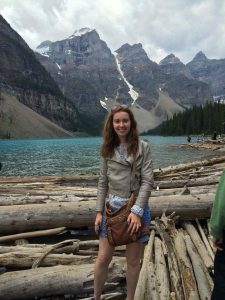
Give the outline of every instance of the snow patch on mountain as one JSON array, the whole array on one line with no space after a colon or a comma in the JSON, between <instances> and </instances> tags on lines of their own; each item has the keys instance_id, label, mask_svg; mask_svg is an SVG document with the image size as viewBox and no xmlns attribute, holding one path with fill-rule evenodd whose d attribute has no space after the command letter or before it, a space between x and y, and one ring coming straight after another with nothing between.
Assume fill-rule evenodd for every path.
<instances>
[{"instance_id":1,"label":"snow patch on mountain","mask_svg":"<svg viewBox=\"0 0 225 300\"><path fill-rule=\"evenodd\" d=\"M42 55L45 56L49 57L49 55L47 54L49 51L49 45L48 47L36 48L36 52L37 52Z\"/></svg>"},{"instance_id":2,"label":"snow patch on mountain","mask_svg":"<svg viewBox=\"0 0 225 300\"><path fill-rule=\"evenodd\" d=\"M45 56L49 57L50 45L53 43L51 42L52 41L46 40L36 47L36 52L37 52L42 55Z\"/></svg>"},{"instance_id":3,"label":"snow patch on mountain","mask_svg":"<svg viewBox=\"0 0 225 300\"><path fill-rule=\"evenodd\" d=\"M105 97L104 100L101 100L100 98L100 103L103 108L107 110L107 103L105 103L109 100L108 97Z\"/></svg>"},{"instance_id":4,"label":"snow patch on mountain","mask_svg":"<svg viewBox=\"0 0 225 300\"><path fill-rule=\"evenodd\" d=\"M59 70L60 69L61 71L61 66L57 63L56 64Z\"/></svg>"},{"instance_id":5,"label":"snow patch on mountain","mask_svg":"<svg viewBox=\"0 0 225 300\"><path fill-rule=\"evenodd\" d=\"M79 37L89 32L91 32L95 29L91 29L86 27L84 28L80 28L82 29L76 30L71 36L70 35L68 39L71 39L75 37Z\"/></svg>"},{"instance_id":6,"label":"snow patch on mountain","mask_svg":"<svg viewBox=\"0 0 225 300\"><path fill-rule=\"evenodd\" d=\"M128 81L125 77L120 65L120 61L119 63L117 56L117 53L114 53L115 59L116 60L117 68L120 74L127 85L129 89L129 92L128 92L133 100L132 105L134 105L134 104L138 98L139 96L138 92L135 91L133 87Z\"/></svg>"}]
</instances>

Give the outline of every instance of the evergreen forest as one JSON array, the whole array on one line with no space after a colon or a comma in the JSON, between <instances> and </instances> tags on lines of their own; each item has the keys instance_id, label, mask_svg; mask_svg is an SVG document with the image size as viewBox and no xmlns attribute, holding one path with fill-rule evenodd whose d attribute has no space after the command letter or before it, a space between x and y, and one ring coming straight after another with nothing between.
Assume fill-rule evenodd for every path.
<instances>
[{"instance_id":1,"label":"evergreen forest","mask_svg":"<svg viewBox=\"0 0 225 300\"><path fill-rule=\"evenodd\" d=\"M208 103L203 106L195 106L182 112L175 114L172 119L168 119L162 123L160 130L160 134L165 135L176 135L205 134L210 135L215 131L219 134L225 134L225 104L217 103Z\"/></svg>"}]
</instances>

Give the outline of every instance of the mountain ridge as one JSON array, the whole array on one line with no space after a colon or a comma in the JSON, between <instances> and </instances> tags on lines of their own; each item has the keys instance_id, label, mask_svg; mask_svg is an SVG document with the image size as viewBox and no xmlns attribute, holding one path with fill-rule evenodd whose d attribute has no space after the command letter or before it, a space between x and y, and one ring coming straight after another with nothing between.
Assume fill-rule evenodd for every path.
<instances>
[{"instance_id":1,"label":"mountain ridge","mask_svg":"<svg viewBox=\"0 0 225 300\"><path fill-rule=\"evenodd\" d=\"M7 92L12 93L19 101L38 113L60 126L75 132L80 128L78 111L75 106L71 104L69 100L65 98L58 86L49 73L40 63L36 58L34 53L16 31L14 31L4 18L0 16L0 67L0 86L1 92Z\"/></svg>"},{"instance_id":2,"label":"mountain ridge","mask_svg":"<svg viewBox=\"0 0 225 300\"><path fill-rule=\"evenodd\" d=\"M173 78L161 70L160 66L156 63L150 60L141 43L130 45L127 43L123 45L115 51L115 58L105 42L101 40L98 34L95 30L89 30L86 34L85 29L82 35L71 35L69 39L64 39L50 44L48 51L43 54L49 58L38 56L40 61L53 76L66 96L72 99L80 111L86 112L88 106L84 107L84 103L88 103L89 111L98 118L100 110L104 116L104 111L101 106L107 109L111 107L113 103L122 103L130 105L135 102L140 107L144 109L142 114L146 115L149 114L149 118L157 111L156 107L159 100L159 91L170 97L175 101L178 111L192 105L195 99L196 104L202 104L210 100L211 94L206 84L197 81L189 75L186 79L182 76L185 74L172 74ZM80 89L81 81L86 87L85 93ZM145 118L149 128L153 126L151 120ZM183 87L181 92L176 86L176 82ZM197 86L191 90L187 85L192 85ZM133 98L131 88L136 95L136 99ZM166 112L161 112L166 118ZM40 52L41 43L38 47ZM98 49L97 56L95 50ZM92 100L94 94L95 101Z\"/></svg>"}]
</instances>

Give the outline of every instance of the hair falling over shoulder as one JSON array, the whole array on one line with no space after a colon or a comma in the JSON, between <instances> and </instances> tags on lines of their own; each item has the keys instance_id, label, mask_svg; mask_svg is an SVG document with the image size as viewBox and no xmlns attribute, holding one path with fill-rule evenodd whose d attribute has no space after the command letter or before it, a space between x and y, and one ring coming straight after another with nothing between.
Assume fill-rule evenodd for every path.
<instances>
[{"instance_id":1,"label":"hair falling over shoulder","mask_svg":"<svg viewBox=\"0 0 225 300\"><path fill-rule=\"evenodd\" d=\"M101 149L101 155L106 158L108 157L112 157L114 153L114 149L118 146L120 142L118 137L113 127L113 121L114 115L118 112L127 112L129 116L131 123L131 127L129 132L127 136L127 142L126 140L127 148L127 154L129 155L133 155L135 156L138 150L138 137L137 124L135 119L133 113L130 108L124 105L118 105L111 110L106 118L104 125L102 134L103 136L103 143Z\"/></svg>"}]
</instances>

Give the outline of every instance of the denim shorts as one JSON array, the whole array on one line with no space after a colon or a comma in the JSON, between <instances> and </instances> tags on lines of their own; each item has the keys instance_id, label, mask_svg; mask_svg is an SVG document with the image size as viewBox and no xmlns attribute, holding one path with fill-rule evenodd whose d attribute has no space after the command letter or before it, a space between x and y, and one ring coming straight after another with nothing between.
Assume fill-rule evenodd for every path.
<instances>
[{"instance_id":1,"label":"denim shorts","mask_svg":"<svg viewBox=\"0 0 225 300\"><path fill-rule=\"evenodd\" d=\"M150 216L150 209L148 204L146 204L144 208L144 212L142 217L143 221L148 225L146 226L150 226L151 217ZM102 217L102 221L100 229L100 236L102 237L106 237L106 228L105 215L103 210ZM149 239L149 235L148 234L144 234L138 241L137 239L137 242L145 244L147 243Z\"/></svg>"}]
</instances>

